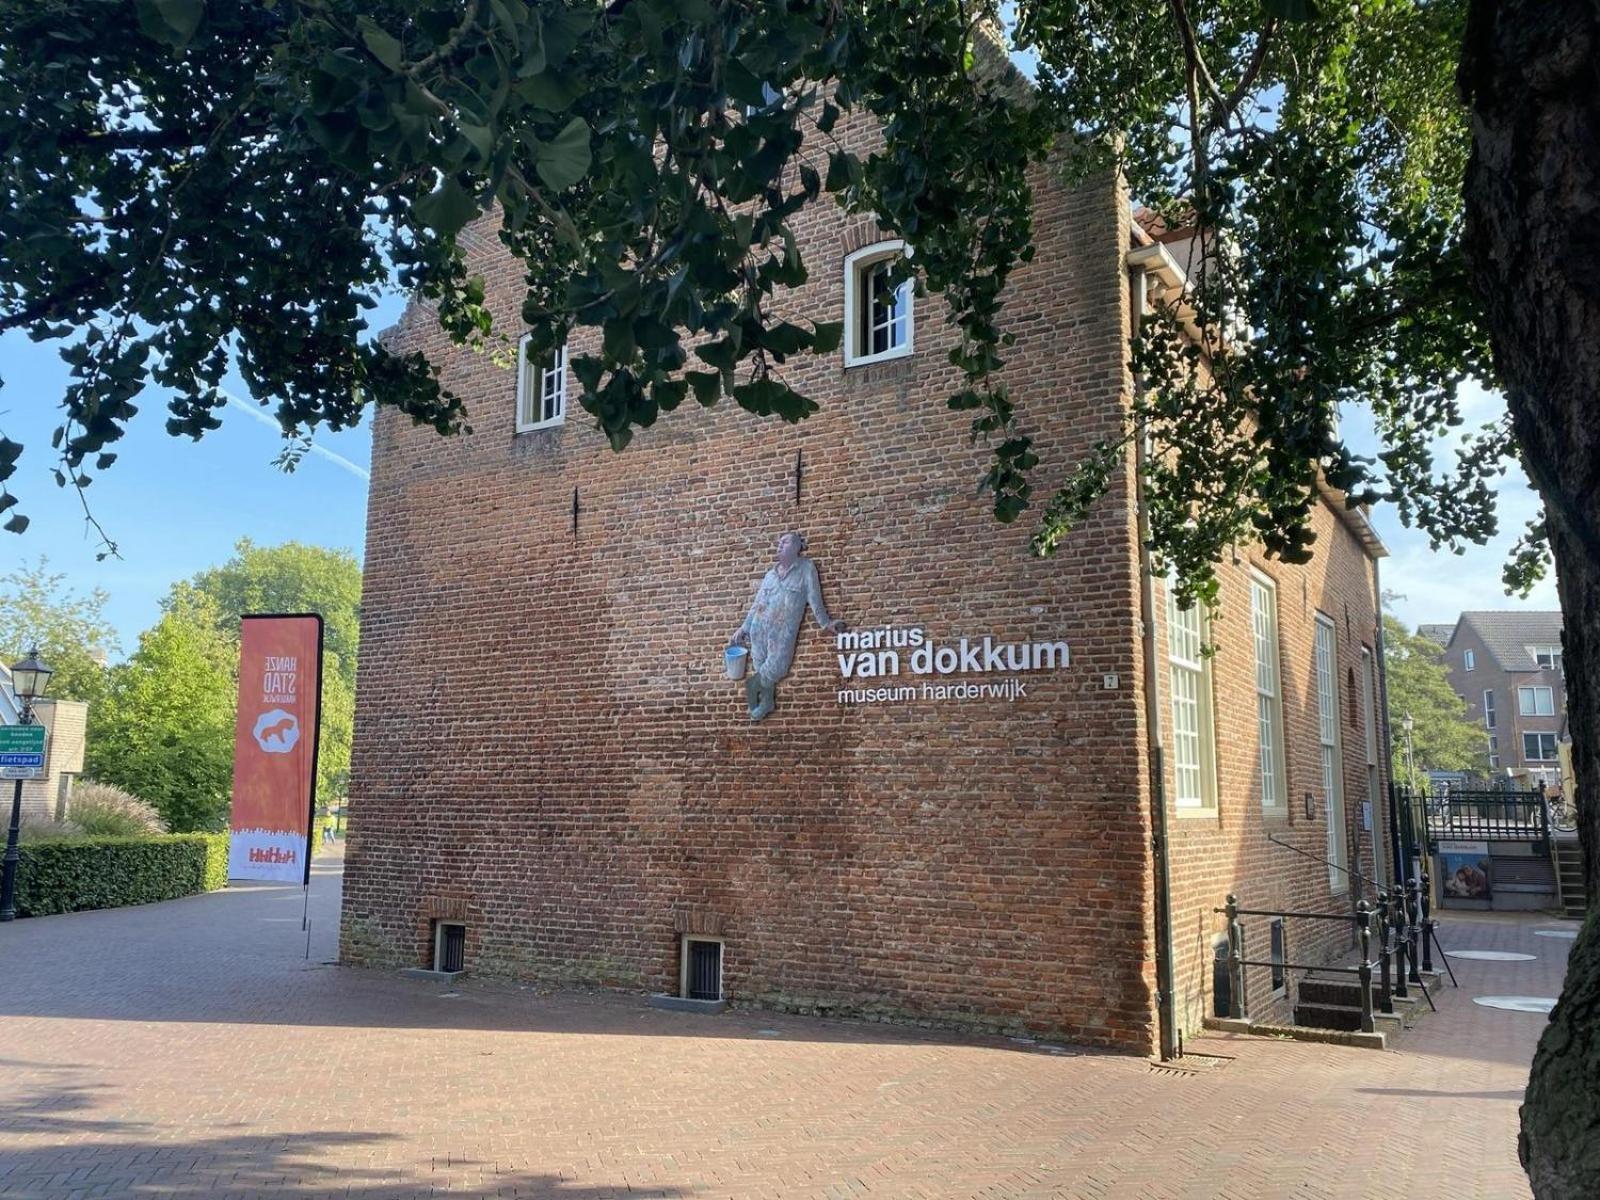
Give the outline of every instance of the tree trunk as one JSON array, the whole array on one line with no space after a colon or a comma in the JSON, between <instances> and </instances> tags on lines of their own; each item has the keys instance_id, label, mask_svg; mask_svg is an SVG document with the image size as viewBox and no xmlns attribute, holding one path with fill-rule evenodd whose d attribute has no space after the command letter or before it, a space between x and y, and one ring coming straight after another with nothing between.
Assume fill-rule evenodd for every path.
<instances>
[{"instance_id":1,"label":"tree trunk","mask_svg":"<svg viewBox=\"0 0 1600 1200\"><path fill-rule=\"evenodd\" d=\"M1600 0L1472 0L1459 81L1472 110L1473 148L1465 182L1467 248L1525 465L1545 504L1564 614L1564 661L1589 915L1572 950L1564 991L1536 1053L1522 1114L1521 1158L1539 1200L1600 1197L1600 924L1593 915L1600 886L1600 448L1600 61Z\"/></svg>"}]
</instances>

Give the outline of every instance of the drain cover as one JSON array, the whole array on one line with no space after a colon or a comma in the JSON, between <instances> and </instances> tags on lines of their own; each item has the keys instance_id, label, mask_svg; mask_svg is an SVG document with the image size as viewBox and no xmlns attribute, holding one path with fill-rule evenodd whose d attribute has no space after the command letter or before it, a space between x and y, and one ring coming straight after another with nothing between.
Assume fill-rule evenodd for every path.
<instances>
[{"instance_id":1,"label":"drain cover","mask_svg":"<svg viewBox=\"0 0 1600 1200\"><path fill-rule=\"evenodd\" d=\"M1553 929L1542 929L1534 931L1535 935L1544 937L1571 940L1575 940L1577 936L1577 930Z\"/></svg>"},{"instance_id":2,"label":"drain cover","mask_svg":"<svg viewBox=\"0 0 1600 1200\"><path fill-rule=\"evenodd\" d=\"M1460 959L1484 961L1516 962L1536 960L1536 956L1530 954L1489 950L1449 950L1445 953L1450 957Z\"/></svg>"},{"instance_id":3,"label":"drain cover","mask_svg":"<svg viewBox=\"0 0 1600 1200\"><path fill-rule=\"evenodd\" d=\"M1481 996L1473 998L1475 1003L1481 1006L1519 1012L1547 1014L1555 1007L1556 1002L1555 998L1527 996Z\"/></svg>"}]
</instances>

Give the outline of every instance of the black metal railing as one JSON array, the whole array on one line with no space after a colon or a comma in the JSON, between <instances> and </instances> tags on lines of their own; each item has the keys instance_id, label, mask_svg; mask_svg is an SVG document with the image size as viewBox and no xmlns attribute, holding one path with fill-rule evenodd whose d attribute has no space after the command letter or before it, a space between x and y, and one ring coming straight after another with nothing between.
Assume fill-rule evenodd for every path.
<instances>
[{"instance_id":1,"label":"black metal railing","mask_svg":"<svg viewBox=\"0 0 1600 1200\"><path fill-rule=\"evenodd\" d=\"M1250 1008L1245 974L1248 967L1352 975L1358 982L1361 1031L1375 1031L1375 1012L1394 1014L1396 1000L1407 1000L1414 985L1433 1007L1422 973L1432 971L1431 950L1437 944L1427 903L1426 876L1418 873L1392 891L1377 890L1375 902L1358 901L1352 914L1241 908L1236 894L1228 894L1225 907L1213 910L1227 917L1228 1014L1232 1019L1248 1020ZM1289 962L1287 938L1283 958L1258 959L1246 957L1243 917L1345 922L1354 926L1359 957L1355 966Z\"/></svg>"},{"instance_id":2,"label":"black metal railing","mask_svg":"<svg viewBox=\"0 0 1600 1200\"><path fill-rule=\"evenodd\" d=\"M1538 842L1548 847L1550 835L1550 807L1542 784L1531 790L1447 788L1432 792L1421 792L1402 787L1397 789L1396 804L1408 857L1419 849L1432 854L1440 840Z\"/></svg>"}]
</instances>

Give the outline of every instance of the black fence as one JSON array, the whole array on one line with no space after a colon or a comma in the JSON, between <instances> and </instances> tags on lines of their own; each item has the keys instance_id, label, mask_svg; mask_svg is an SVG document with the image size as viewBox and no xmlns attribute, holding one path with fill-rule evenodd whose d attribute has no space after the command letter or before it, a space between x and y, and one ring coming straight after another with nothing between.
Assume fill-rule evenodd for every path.
<instances>
[{"instance_id":1,"label":"black fence","mask_svg":"<svg viewBox=\"0 0 1600 1200\"><path fill-rule=\"evenodd\" d=\"M1530 790L1448 788L1430 792L1414 792L1402 786L1396 793L1402 854L1407 862L1416 856L1434 854L1440 841L1504 841L1537 842L1548 852L1550 835L1550 807L1542 787Z\"/></svg>"}]
</instances>

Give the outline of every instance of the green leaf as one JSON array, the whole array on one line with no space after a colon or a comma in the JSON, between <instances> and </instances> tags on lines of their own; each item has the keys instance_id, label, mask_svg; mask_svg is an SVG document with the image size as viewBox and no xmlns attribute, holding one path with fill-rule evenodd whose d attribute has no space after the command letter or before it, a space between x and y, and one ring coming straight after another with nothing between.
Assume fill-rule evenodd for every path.
<instances>
[{"instance_id":1,"label":"green leaf","mask_svg":"<svg viewBox=\"0 0 1600 1200\"><path fill-rule=\"evenodd\" d=\"M691 371L686 374L686 378L693 390L698 403L707 407L715 405L720 397L722 376L720 372L709 372Z\"/></svg>"},{"instance_id":2,"label":"green leaf","mask_svg":"<svg viewBox=\"0 0 1600 1200\"><path fill-rule=\"evenodd\" d=\"M370 17L362 16L357 22L364 45L380 63L391 70L400 71L404 58L404 52L402 43L379 26Z\"/></svg>"},{"instance_id":3,"label":"green leaf","mask_svg":"<svg viewBox=\"0 0 1600 1200\"><path fill-rule=\"evenodd\" d=\"M426 225L446 237L452 237L479 213L478 202L460 184L455 176L448 176L441 188L418 201L414 210L418 218Z\"/></svg>"},{"instance_id":4,"label":"green leaf","mask_svg":"<svg viewBox=\"0 0 1600 1200\"><path fill-rule=\"evenodd\" d=\"M180 49L187 45L196 31L204 15L205 5L204 0L136 0L136 10L142 31L153 39Z\"/></svg>"},{"instance_id":5,"label":"green leaf","mask_svg":"<svg viewBox=\"0 0 1600 1200\"><path fill-rule=\"evenodd\" d=\"M838 350L842 342L843 321L817 322L813 324L813 352L820 354L832 353Z\"/></svg>"},{"instance_id":6,"label":"green leaf","mask_svg":"<svg viewBox=\"0 0 1600 1200\"><path fill-rule=\"evenodd\" d=\"M587 174L591 163L590 128L582 118L574 117L551 141L540 143L536 151L536 170L541 180L553 191L563 191L575 184Z\"/></svg>"},{"instance_id":7,"label":"green leaf","mask_svg":"<svg viewBox=\"0 0 1600 1200\"><path fill-rule=\"evenodd\" d=\"M6 531L17 534L24 532L30 523L29 518L17 512L5 522L3 527Z\"/></svg>"}]
</instances>

